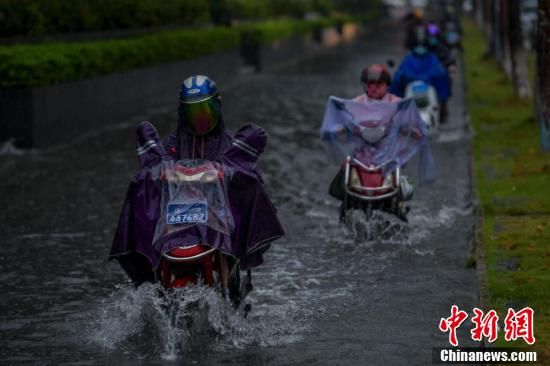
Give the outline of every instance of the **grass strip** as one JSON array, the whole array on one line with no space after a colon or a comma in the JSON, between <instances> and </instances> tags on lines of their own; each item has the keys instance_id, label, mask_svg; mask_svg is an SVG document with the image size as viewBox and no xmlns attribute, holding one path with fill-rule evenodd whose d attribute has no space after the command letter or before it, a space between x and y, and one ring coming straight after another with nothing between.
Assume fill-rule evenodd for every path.
<instances>
[{"instance_id":1,"label":"grass strip","mask_svg":"<svg viewBox=\"0 0 550 366\"><path fill-rule=\"evenodd\" d=\"M482 33L471 20L467 19L464 25L464 39L469 112L474 133L473 148L477 189L481 202L483 214L482 240L485 251L489 296L487 307L496 310L502 321L508 308L520 309L528 305L535 310L534 324L536 344L542 364L550 365L550 156L539 148L539 129L533 118L533 101L516 97L511 83L498 63L486 54L486 42ZM511 346L504 339L504 330L501 329L496 345L501 346ZM513 345L528 346L523 340L517 340Z\"/></svg>"}]
</instances>

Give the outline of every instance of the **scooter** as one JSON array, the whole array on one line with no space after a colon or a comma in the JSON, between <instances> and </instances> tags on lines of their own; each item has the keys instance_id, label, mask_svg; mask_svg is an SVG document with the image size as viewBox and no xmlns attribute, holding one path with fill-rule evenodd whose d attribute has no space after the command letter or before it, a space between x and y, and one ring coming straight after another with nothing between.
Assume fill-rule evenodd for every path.
<instances>
[{"instance_id":1,"label":"scooter","mask_svg":"<svg viewBox=\"0 0 550 366\"><path fill-rule=\"evenodd\" d=\"M376 166L372 164L366 165L352 156L347 156L344 166L344 188L345 194L342 202L340 215L343 219L348 209L361 209L365 214L367 219L370 219L373 215L374 210L380 210L395 215L402 220L407 222L406 215L407 211L401 198L400 187L400 167L386 174L383 173L383 169L386 164Z\"/></svg>"},{"instance_id":2,"label":"scooter","mask_svg":"<svg viewBox=\"0 0 550 366\"><path fill-rule=\"evenodd\" d=\"M445 31L444 38L445 36L445 41L449 47L453 50L462 50L461 40L461 36L457 25L453 20L449 20L445 22L444 32Z\"/></svg>"},{"instance_id":3,"label":"scooter","mask_svg":"<svg viewBox=\"0 0 550 366\"><path fill-rule=\"evenodd\" d=\"M223 298L228 298L236 309L253 289L251 281L251 271L247 269L245 280L241 281L240 270L234 266L232 270L229 270L228 259L216 250L207 245L197 244L197 245L185 247L177 247L162 255L161 262L156 277L165 289L173 289L184 288L193 285L202 284L219 289ZM249 311L249 306L245 309L245 313Z\"/></svg>"},{"instance_id":4,"label":"scooter","mask_svg":"<svg viewBox=\"0 0 550 366\"><path fill-rule=\"evenodd\" d=\"M321 136L330 158L334 163L343 158L344 163L330 185L329 194L342 202L340 209L340 221L346 221L348 210L357 209L364 211L367 220L372 220L374 211L383 211L396 216L403 221L407 222L408 207L404 204L412 198L413 188L401 173L401 169L415 154L423 149L425 153L419 158L420 170L419 182L425 181L433 176L433 162L429 148L428 132L425 124L411 99L406 99L398 103L364 103L330 96L321 128Z\"/></svg>"},{"instance_id":5,"label":"scooter","mask_svg":"<svg viewBox=\"0 0 550 366\"><path fill-rule=\"evenodd\" d=\"M405 98L413 98L421 116L427 126L430 135L437 134L439 130L440 120L440 107L438 102L437 93L434 87L421 80L417 80L408 84L405 90Z\"/></svg>"},{"instance_id":6,"label":"scooter","mask_svg":"<svg viewBox=\"0 0 550 366\"><path fill-rule=\"evenodd\" d=\"M161 191L165 196L166 207L163 218L157 226L156 237L161 237L176 232L180 234L186 230L191 230L197 226L220 225L228 232L228 226L227 208L222 206L219 194L220 179L224 177L223 165L204 161L204 165L200 163L179 162L163 166L157 180ZM174 290L200 284L212 287L219 290L223 298L229 299L235 308L239 307L252 289L251 278L251 271L247 270L242 282L238 261L223 254L201 238L197 236L195 244L189 245L189 238L186 245L176 246L167 251L162 253L160 264L155 274L155 278L166 289ZM246 316L250 310L250 305L246 305L244 311Z\"/></svg>"}]
</instances>

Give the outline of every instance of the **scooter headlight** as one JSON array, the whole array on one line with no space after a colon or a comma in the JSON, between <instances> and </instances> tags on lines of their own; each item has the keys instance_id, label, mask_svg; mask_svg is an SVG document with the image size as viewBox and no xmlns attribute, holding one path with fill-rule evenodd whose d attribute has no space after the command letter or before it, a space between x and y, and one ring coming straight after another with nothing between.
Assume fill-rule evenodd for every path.
<instances>
[{"instance_id":1,"label":"scooter headlight","mask_svg":"<svg viewBox=\"0 0 550 366\"><path fill-rule=\"evenodd\" d=\"M357 171L357 169L352 167L350 170L350 185L358 187L361 186L359 178Z\"/></svg>"},{"instance_id":2,"label":"scooter headlight","mask_svg":"<svg viewBox=\"0 0 550 366\"><path fill-rule=\"evenodd\" d=\"M386 175L383 182L383 186L385 187L389 187L393 186L393 174L389 173L391 174Z\"/></svg>"}]
</instances>

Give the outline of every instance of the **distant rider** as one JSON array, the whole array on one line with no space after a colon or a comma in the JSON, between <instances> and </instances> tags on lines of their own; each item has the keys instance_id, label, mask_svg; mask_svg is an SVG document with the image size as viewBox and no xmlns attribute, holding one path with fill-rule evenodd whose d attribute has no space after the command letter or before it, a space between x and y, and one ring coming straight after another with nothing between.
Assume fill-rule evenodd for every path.
<instances>
[{"instance_id":1,"label":"distant rider","mask_svg":"<svg viewBox=\"0 0 550 366\"><path fill-rule=\"evenodd\" d=\"M433 23L429 23L427 26L428 44L429 50L437 56L441 62L449 71L453 71L456 67L456 61L452 56L450 48L446 45L441 33L439 26Z\"/></svg>"},{"instance_id":2,"label":"distant rider","mask_svg":"<svg viewBox=\"0 0 550 366\"><path fill-rule=\"evenodd\" d=\"M409 50L413 48L416 41L418 32L424 32L426 25L423 10L417 8L407 14L404 18L406 34L404 45L405 49Z\"/></svg>"}]
</instances>

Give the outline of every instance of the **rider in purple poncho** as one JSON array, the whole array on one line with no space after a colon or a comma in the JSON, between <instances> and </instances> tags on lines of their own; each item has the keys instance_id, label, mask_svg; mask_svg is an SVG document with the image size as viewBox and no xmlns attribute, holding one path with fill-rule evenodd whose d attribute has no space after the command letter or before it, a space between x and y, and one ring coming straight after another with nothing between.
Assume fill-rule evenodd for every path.
<instances>
[{"instance_id":1,"label":"rider in purple poncho","mask_svg":"<svg viewBox=\"0 0 550 366\"><path fill-rule=\"evenodd\" d=\"M221 112L221 104L216 84L206 76L196 75L185 80L180 88L179 122L176 132L161 142L155 129L150 123L144 122L138 126L137 149L141 169L131 182L125 199L110 254L110 259L116 258L133 282L137 284L154 279L154 270L158 267L161 255L177 245L184 245L191 231L183 230L180 241L173 237L168 240L158 240L154 242L155 227L161 214L161 194L154 179L155 171L161 162L194 159L208 160L222 164L232 173L227 190L228 201L235 225L230 235L218 235L210 230L194 228L213 240L208 243L226 255L229 261L244 270L263 264L263 254L270 246L271 242L285 234L276 215L276 211L264 189L261 175L256 166L259 155L263 152L267 137L262 129L250 123L235 133L225 129Z\"/></svg>"}]
</instances>

